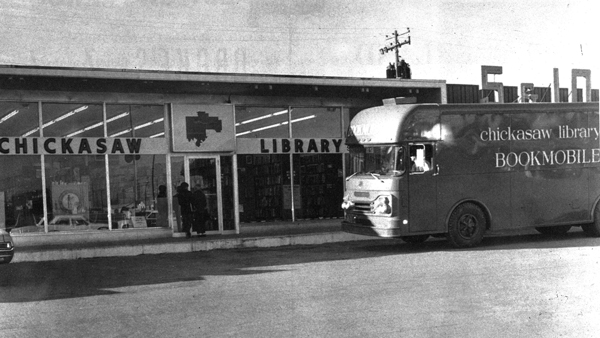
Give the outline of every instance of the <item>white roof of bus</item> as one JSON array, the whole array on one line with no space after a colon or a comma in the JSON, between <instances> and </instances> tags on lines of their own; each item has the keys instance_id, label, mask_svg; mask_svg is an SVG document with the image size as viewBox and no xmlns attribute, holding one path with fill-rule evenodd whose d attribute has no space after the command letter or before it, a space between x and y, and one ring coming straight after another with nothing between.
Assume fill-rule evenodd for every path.
<instances>
[{"instance_id":1,"label":"white roof of bus","mask_svg":"<svg viewBox=\"0 0 600 338\"><path fill-rule=\"evenodd\" d=\"M366 109L360 112L352 118L348 132L346 144L365 143L375 144L380 143L384 144L393 143L400 141L400 133L403 125L409 116L418 111L426 111L439 113L438 104L404 104L400 105L384 105ZM353 140L352 136L356 137Z\"/></svg>"}]
</instances>

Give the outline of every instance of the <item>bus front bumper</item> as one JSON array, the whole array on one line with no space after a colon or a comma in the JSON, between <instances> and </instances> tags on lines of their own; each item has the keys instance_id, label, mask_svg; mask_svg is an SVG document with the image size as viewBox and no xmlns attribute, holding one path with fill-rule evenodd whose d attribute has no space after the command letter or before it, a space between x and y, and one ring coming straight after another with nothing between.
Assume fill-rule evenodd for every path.
<instances>
[{"instance_id":1,"label":"bus front bumper","mask_svg":"<svg viewBox=\"0 0 600 338\"><path fill-rule=\"evenodd\" d=\"M355 223L351 223L346 221L342 221L342 231L354 234L369 236L381 237L390 238L398 237L402 236L402 231L398 228L383 228L372 226Z\"/></svg>"}]
</instances>

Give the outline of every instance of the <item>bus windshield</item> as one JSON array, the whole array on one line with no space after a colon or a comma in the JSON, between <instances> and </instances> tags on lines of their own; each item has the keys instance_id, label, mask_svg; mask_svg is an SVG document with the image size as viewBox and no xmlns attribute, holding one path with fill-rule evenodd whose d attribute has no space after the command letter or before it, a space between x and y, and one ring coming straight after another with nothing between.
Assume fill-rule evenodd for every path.
<instances>
[{"instance_id":1,"label":"bus windshield","mask_svg":"<svg viewBox=\"0 0 600 338\"><path fill-rule=\"evenodd\" d=\"M351 146L349 150L350 154L351 166L353 175L363 173L388 176L400 176L405 172L404 155L404 148L401 146Z\"/></svg>"}]
</instances>

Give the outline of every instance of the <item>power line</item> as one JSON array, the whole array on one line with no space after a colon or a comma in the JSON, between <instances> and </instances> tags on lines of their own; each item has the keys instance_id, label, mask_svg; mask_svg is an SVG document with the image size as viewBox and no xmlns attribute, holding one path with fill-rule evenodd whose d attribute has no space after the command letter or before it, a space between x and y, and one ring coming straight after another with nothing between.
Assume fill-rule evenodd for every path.
<instances>
[{"instance_id":1,"label":"power line","mask_svg":"<svg viewBox=\"0 0 600 338\"><path fill-rule=\"evenodd\" d=\"M395 72L396 78L411 78L407 71L406 67L401 67L404 69L400 69L400 59L399 50L403 45L408 44L410 45L411 41L410 35L408 35L408 40L401 42L397 39L401 36L406 35L410 33L410 28L407 28L407 31L399 35L396 29L390 36L386 35L386 40L393 40L393 41L379 50L382 55L386 53L391 51L395 51Z\"/></svg>"}]
</instances>

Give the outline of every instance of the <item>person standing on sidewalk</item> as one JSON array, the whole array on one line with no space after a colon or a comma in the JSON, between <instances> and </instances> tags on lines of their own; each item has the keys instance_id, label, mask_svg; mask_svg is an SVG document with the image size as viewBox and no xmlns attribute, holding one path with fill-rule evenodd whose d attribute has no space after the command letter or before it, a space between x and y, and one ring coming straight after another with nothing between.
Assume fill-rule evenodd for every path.
<instances>
[{"instance_id":1,"label":"person standing on sidewalk","mask_svg":"<svg viewBox=\"0 0 600 338\"><path fill-rule=\"evenodd\" d=\"M202 187L199 183L194 186L193 196L194 216L193 231L197 232L200 237L206 236L205 231L206 231L205 226L207 219L208 212L207 211L207 201L206 196L202 190Z\"/></svg>"},{"instance_id":2,"label":"person standing on sidewalk","mask_svg":"<svg viewBox=\"0 0 600 338\"><path fill-rule=\"evenodd\" d=\"M168 227L168 210L167 189L167 185L159 185L159 192L157 196L155 204L155 208L157 212L156 226L161 227Z\"/></svg>"},{"instance_id":3,"label":"person standing on sidewalk","mask_svg":"<svg viewBox=\"0 0 600 338\"><path fill-rule=\"evenodd\" d=\"M178 201L181 211L182 222L183 232L185 232L187 238L191 238L191 229L193 225L193 217L194 219L193 206L194 202L193 194L188 190L189 184L185 182L182 182L179 188L178 195Z\"/></svg>"}]
</instances>

